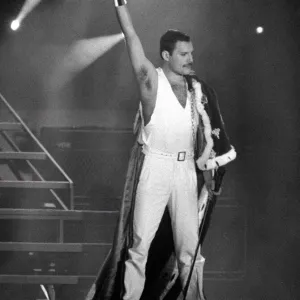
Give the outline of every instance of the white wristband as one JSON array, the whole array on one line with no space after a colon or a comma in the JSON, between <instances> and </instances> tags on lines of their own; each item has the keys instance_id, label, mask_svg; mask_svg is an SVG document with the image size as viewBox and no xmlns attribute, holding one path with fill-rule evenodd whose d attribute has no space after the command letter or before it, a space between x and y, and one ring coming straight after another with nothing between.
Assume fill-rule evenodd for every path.
<instances>
[{"instance_id":1,"label":"white wristband","mask_svg":"<svg viewBox=\"0 0 300 300\"><path fill-rule=\"evenodd\" d=\"M122 6L127 4L127 1L125 0L114 0L115 4L115 8L116 7Z\"/></svg>"}]
</instances>

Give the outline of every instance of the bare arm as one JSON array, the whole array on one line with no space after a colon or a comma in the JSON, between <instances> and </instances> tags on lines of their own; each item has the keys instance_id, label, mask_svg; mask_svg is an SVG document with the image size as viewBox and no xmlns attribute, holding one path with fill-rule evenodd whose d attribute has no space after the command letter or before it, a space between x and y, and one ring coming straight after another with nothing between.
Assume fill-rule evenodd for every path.
<instances>
[{"instance_id":1,"label":"bare arm","mask_svg":"<svg viewBox=\"0 0 300 300\"><path fill-rule=\"evenodd\" d=\"M126 5L116 7L117 16L127 44L129 54L134 71L137 79L140 85L142 91L150 92L154 91L157 84L157 74L155 68L151 62L146 58L141 42L133 26L131 18L128 9Z\"/></svg>"}]
</instances>

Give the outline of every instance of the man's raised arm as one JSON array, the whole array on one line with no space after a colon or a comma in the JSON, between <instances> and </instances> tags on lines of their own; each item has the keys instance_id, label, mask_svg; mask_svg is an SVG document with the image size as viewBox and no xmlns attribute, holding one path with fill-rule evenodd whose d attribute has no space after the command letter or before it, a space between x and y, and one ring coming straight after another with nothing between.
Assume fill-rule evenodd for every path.
<instances>
[{"instance_id":1,"label":"man's raised arm","mask_svg":"<svg viewBox=\"0 0 300 300\"><path fill-rule=\"evenodd\" d=\"M132 64L135 73L138 81L141 85L145 85L146 89L152 89L157 76L156 70L152 63L146 58L141 42L133 26L132 22L127 6L126 0L114 0L117 14L119 22L127 44L129 54Z\"/></svg>"}]
</instances>

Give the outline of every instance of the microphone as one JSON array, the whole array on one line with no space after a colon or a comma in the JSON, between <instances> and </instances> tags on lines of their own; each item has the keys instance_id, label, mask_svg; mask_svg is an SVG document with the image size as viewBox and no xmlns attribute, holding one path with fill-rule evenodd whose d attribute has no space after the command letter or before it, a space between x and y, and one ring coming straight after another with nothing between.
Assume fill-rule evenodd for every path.
<instances>
[{"instance_id":1,"label":"microphone","mask_svg":"<svg viewBox=\"0 0 300 300\"><path fill-rule=\"evenodd\" d=\"M191 72L186 76L189 76L191 78L197 80L195 81L200 81L200 80L197 75L195 70L191 70Z\"/></svg>"},{"instance_id":2,"label":"microphone","mask_svg":"<svg viewBox=\"0 0 300 300\"><path fill-rule=\"evenodd\" d=\"M187 79L188 87L188 88L190 92L193 88L192 83L192 79L197 80L195 81L200 82L200 80L196 74L197 73L193 70L191 70L191 72L187 75L185 75L186 81Z\"/></svg>"}]
</instances>

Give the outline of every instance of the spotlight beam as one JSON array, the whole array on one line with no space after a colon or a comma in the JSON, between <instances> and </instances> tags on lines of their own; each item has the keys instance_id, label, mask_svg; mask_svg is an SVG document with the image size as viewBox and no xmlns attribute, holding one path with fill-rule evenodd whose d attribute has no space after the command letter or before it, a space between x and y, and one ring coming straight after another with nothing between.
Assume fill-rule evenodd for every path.
<instances>
[{"instance_id":1,"label":"spotlight beam","mask_svg":"<svg viewBox=\"0 0 300 300\"><path fill-rule=\"evenodd\" d=\"M113 35L99 37L88 39L84 39L77 41L72 44L63 58L58 61L56 67L53 72L51 78L51 86L55 89L60 88L68 82L77 74L86 68L106 53L117 44L124 39L124 35L121 33Z\"/></svg>"},{"instance_id":2,"label":"spotlight beam","mask_svg":"<svg viewBox=\"0 0 300 300\"><path fill-rule=\"evenodd\" d=\"M17 18L17 19L21 21L41 2L41 0L26 0Z\"/></svg>"},{"instance_id":3,"label":"spotlight beam","mask_svg":"<svg viewBox=\"0 0 300 300\"><path fill-rule=\"evenodd\" d=\"M116 34L114 35L106 36L89 39L80 40L74 43L64 60L65 66L66 66L74 71L79 71L85 68L107 52L119 42L123 39L123 34Z\"/></svg>"}]
</instances>

